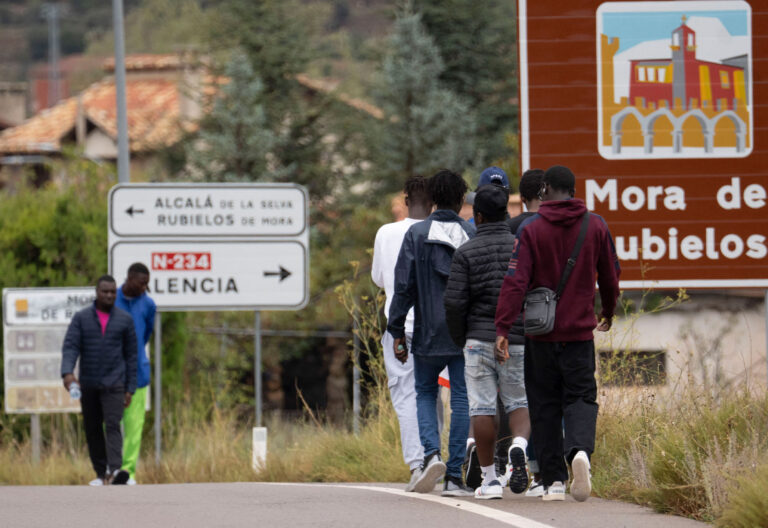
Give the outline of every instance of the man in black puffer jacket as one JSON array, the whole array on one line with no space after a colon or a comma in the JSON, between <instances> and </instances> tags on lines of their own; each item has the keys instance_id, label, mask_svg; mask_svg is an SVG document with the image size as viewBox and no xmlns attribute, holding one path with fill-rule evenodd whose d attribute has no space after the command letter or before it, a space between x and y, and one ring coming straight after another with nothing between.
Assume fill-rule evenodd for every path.
<instances>
[{"instance_id":1,"label":"man in black puffer jacket","mask_svg":"<svg viewBox=\"0 0 768 528\"><path fill-rule=\"evenodd\" d=\"M74 375L75 365L79 357L79 381L82 387L81 403L86 439L92 464L98 477L90 485L117 484L127 484L129 473L122 469L122 437L120 426L124 408L128 406L137 386L137 342L132 315L114 305L116 296L116 284L114 278L105 274L97 281L96 300L93 305L76 313L69 325L63 345L61 371L64 385L69 391L72 384L78 381ZM106 429L106 443L104 435Z\"/></svg>"},{"instance_id":2,"label":"man in black puffer jacket","mask_svg":"<svg viewBox=\"0 0 768 528\"><path fill-rule=\"evenodd\" d=\"M495 415L498 394L509 417L510 429L514 438L509 454L512 471L509 482L513 492L522 493L527 488L528 480L524 454L530 432L530 427L524 381L524 340L522 327L513 329L509 335L509 359L501 363L496 361L494 354L496 304L513 250L514 238L505 220L508 200L507 191L498 185L485 185L477 191L473 207L477 232L476 237L458 248L454 255L444 299L447 322L453 341L464 349L466 385L478 459L482 468L483 482L474 492L477 499L501 498L503 488L497 477L494 462L494 446L496 439Z\"/></svg>"}]
</instances>

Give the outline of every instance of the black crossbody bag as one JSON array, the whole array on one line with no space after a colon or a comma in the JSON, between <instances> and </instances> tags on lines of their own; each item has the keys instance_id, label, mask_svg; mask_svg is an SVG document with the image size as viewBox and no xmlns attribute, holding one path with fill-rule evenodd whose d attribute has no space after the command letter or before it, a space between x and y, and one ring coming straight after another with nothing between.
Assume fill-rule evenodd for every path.
<instances>
[{"instance_id":1,"label":"black crossbody bag","mask_svg":"<svg viewBox=\"0 0 768 528\"><path fill-rule=\"evenodd\" d=\"M584 213L577 241L570 257L567 262L556 291L550 289L546 287L540 287L530 290L525 297L523 318L524 326L524 334L529 335L542 335L550 333L554 327L557 303L572 272L578 255L585 239L589 221L589 211Z\"/></svg>"}]
</instances>

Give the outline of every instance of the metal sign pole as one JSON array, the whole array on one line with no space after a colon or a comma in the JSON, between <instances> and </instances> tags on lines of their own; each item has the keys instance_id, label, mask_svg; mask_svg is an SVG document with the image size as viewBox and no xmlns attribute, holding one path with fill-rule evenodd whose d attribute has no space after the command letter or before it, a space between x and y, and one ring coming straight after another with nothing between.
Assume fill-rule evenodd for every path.
<instances>
[{"instance_id":1,"label":"metal sign pole","mask_svg":"<svg viewBox=\"0 0 768 528\"><path fill-rule=\"evenodd\" d=\"M32 454L32 461L34 465L38 465L40 461L41 443L41 435L40 414L31 414L31 432Z\"/></svg>"},{"instance_id":2,"label":"metal sign pole","mask_svg":"<svg viewBox=\"0 0 768 528\"><path fill-rule=\"evenodd\" d=\"M361 412L360 389L360 379L361 375L359 366L361 345L360 343L358 318L360 312L356 311L353 327L354 327L353 336L354 357L353 366L353 430L356 435L360 433L360 416Z\"/></svg>"},{"instance_id":3,"label":"metal sign pole","mask_svg":"<svg viewBox=\"0 0 768 528\"><path fill-rule=\"evenodd\" d=\"M261 370L262 354L260 310L254 311L254 347L255 351L254 358L254 380L255 402L255 427L262 427L262 374Z\"/></svg>"},{"instance_id":4,"label":"metal sign pole","mask_svg":"<svg viewBox=\"0 0 768 528\"><path fill-rule=\"evenodd\" d=\"M123 0L113 0L113 13L115 60L114 66L116 93L117 118L118 182L123 183L130 182L130 158L127 119L126 86L123 10Z\"/></svg>"},{"instance_id":5,"label":"metal sign pole","mask_svg":"<svg viewBox=\"0 0 768 528\"><path fill-rule=\"evenodd\" d=\"M155 316L154 341L155 381L155 421L154 425L155 433L155 461L158 465L161 460L162 437L161 424L162 413L161 400L162 394L161 390L162 362L161 342L162 338L162 321L160 312L156 312Z\"/></svg>"}]
</instances>

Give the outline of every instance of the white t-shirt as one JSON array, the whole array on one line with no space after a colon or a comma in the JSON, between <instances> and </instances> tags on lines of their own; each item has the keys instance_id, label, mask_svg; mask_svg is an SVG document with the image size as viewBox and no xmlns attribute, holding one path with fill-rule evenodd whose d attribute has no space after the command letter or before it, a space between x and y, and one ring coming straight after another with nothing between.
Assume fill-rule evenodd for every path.
<instances>
[{"instance_id":1,"label":"white t-shirt","mask_svg":"<svg viewBox=\"0 0 768 528\"><path fill-rule=\"evenodd\" d=\"M416 223L423 220L407 218L400 221L386 224L380 227L375 238L371 275L375 284L385 290L386 299L385 306L385 315L388 319L391 301L394 295L394 288L395 268L404 237L409 228ZM414 311L412 307L406 316L405 329L406 333L412 333L414 324Z\"/></svg>"}]
</instances>

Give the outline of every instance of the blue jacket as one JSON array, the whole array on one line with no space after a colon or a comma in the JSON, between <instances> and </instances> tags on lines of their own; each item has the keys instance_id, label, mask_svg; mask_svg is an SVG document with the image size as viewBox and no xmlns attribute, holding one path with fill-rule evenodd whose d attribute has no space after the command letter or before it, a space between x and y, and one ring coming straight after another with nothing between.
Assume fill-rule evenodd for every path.
<instances>
[{"instance_id":1,"label":"blue jacket","mask_svg":"<svg viewBox=\"0 0 768 528\"><path fill-rule=\"evenodd\" d=\"M130 314L113 305L103 336L94 302L92 306L82 309L74 315L67 330L62 350L61 376L74 372L74 368L79 356L80 361L79 374L79 382L83 388L103 388L122 387L127 392L134 393L136 389L137 349L135 332Z\"/></svg>"},{"instance_id":2,"label":"blue jacket","mask_svg":"<svg viewBox=\"0 0 768 528\"><path fill-rule=\"evenodd\" d=\"M454 211L441 209L436 211L423 221L413 225L406 234L398 258L395 270L395 291L390 308L387 331L396 339L405 336L404 325L409 308L414 307L415 320L411 351L415 355L429 356L450 355L461 355L463 350L452 341L447 326L443 299L455 249L475 235L475 228L457 215Z\"/></svg>"},{"instance_id":3,"label":"blue jacket","mask_svg":"<svg viewBox=\"0 0 768 528\"><path fill-rule=\"evenodd\" d=\"M128 298L123 294L122 285L117 291L117 296L115 302L116 306L128 312L132 316L137 339L137 354L138 362L137 387L140 388L147 386L150 381L150 365L145 348L149 340L154 328L154 320L156 309L156 303L145 293L138 297L134 298Z\"/></svg>"}]
</instances>

